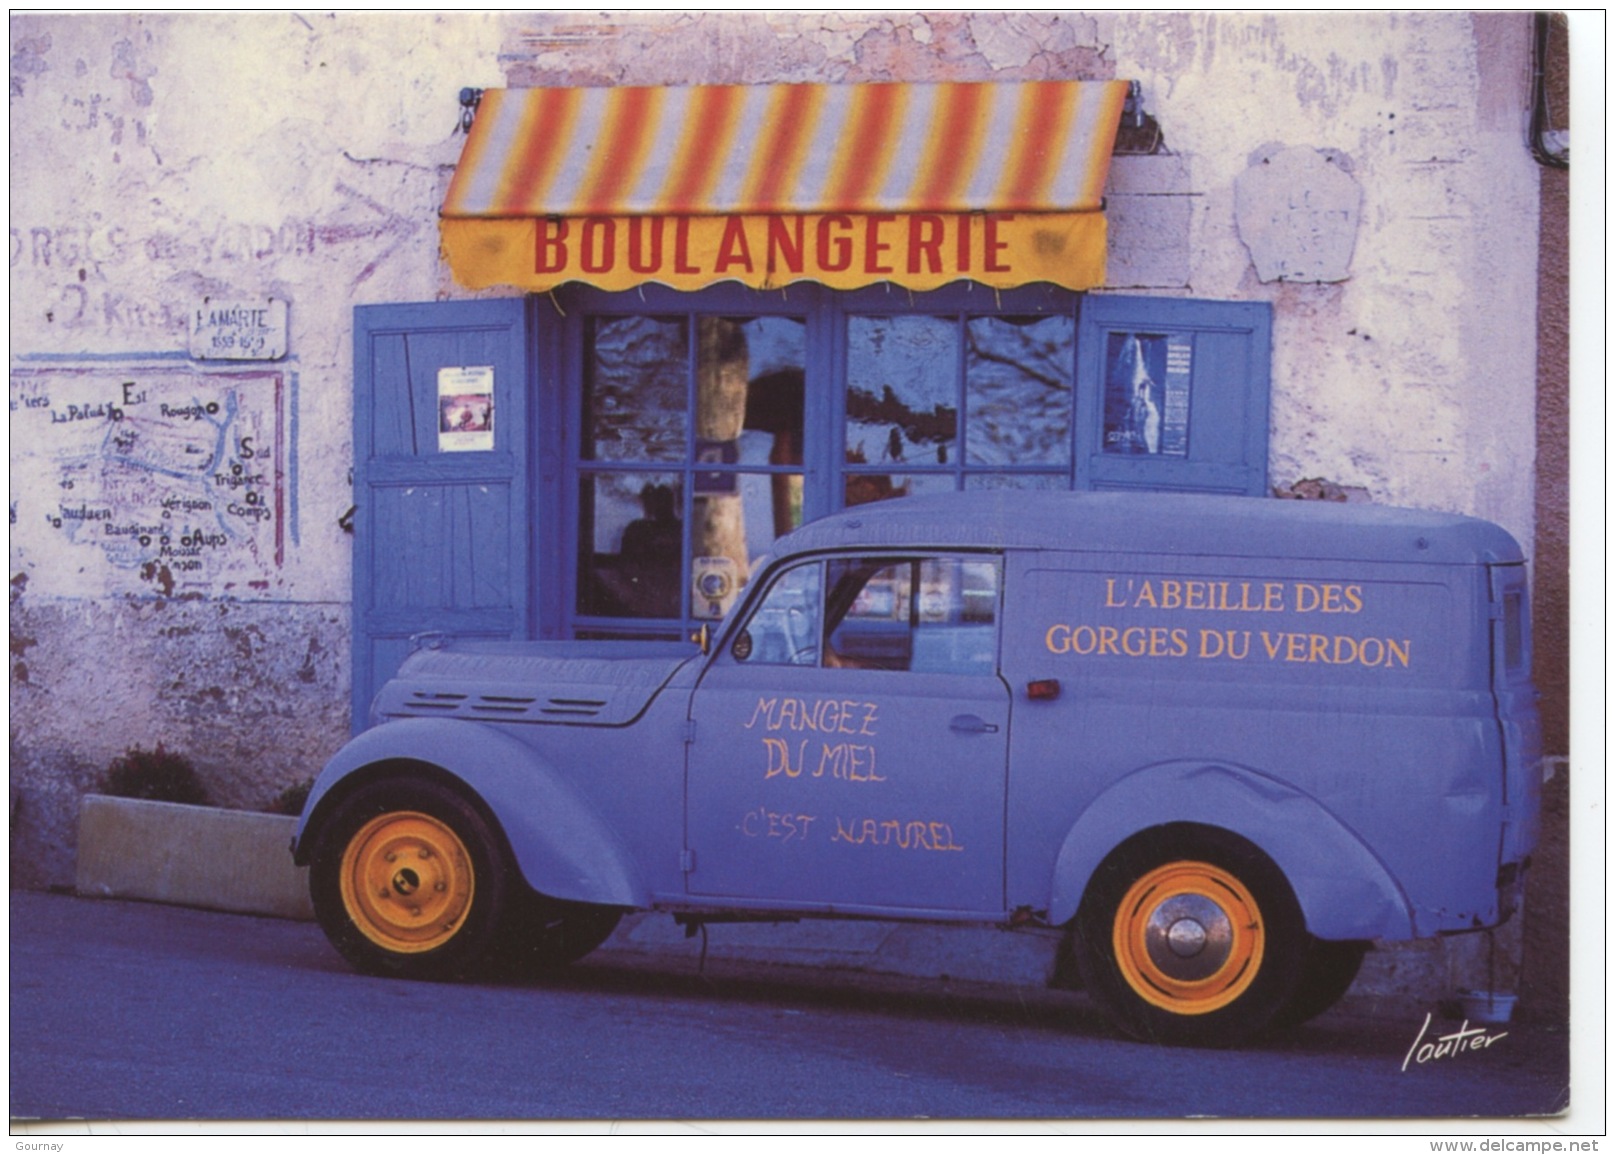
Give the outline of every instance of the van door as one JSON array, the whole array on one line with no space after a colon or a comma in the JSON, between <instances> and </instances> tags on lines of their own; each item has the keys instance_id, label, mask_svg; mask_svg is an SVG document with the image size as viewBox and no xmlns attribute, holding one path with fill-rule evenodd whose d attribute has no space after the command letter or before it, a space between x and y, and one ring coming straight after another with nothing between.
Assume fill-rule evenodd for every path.
<instances>
[{"instance_id":1,"label":"van door","mask_svg":"<svg viewBox=\"0 0 1615 1155\"><path fill-rule=\"evenodd\" d=\"M687 888L690 895L846 912L897 909L999 916L1003 909L1004 824L1009 693L997 672L1001 560L994 556L881 556L846 556L803 562L778 574L711 664L693 695L687 783Z\"/></svg>"},{"instance_id":2,"label":"van door","mask_svg":"<svg viewBox=\"0 0 1615 1155\"><path fill-rule=\"evenodd\" d=\"M1531 678L1531 643L1526 568L1523 563L1494 564L1489 567L1492 608L1492 682L1503 738L1505 770L1504 795L1506 822L1500 855L1503 882L1515 881L1539 836L1542 744L1537 692Z\"/></svg>"}]
</instances>

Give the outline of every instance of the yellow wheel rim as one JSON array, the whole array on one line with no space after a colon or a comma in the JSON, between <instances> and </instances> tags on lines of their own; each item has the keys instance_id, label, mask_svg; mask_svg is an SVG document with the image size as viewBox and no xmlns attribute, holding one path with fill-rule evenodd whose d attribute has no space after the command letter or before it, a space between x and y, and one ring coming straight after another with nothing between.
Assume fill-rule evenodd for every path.
<instances>
[{"instance_id":1,"label":"yellow wheel rim","mask_svg":"<svg viewBox=\"0 0 1615 1155\"><path fill-rule=\"evenodd\" d=\"M1114 954L1123 976L1135 993L1149 1004L1177 1014L1207 1014L1233 1002L1248 989L1261 969L1265 934L1258 905L1246 887L1229 872L1204 862L1182 861L1154 868L1134 883L1117 909L1113 930Z\"/></svg>"},{"instance_id":2,"label":"yellow wheel rim","mask_svg":"<svg viewBox=\"0 0 1615 1155\"><path fill-rule=\"evenodd\" d=\"M417 953L432 950L448 942L463 924L474 897L474 872L464 844L450 827L427 814L401 811L383 815L365 824L348 842L342 861L340 877L342 903L354 925L375 944L395 953Z\"/></svg>"}]
</instances>

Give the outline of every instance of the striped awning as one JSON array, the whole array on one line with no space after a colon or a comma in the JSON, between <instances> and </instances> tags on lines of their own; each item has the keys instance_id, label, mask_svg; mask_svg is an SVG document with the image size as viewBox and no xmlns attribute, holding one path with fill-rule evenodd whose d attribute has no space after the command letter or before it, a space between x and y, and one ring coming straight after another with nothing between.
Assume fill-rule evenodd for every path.
<instances>
[{"instance_id":1,"label":"striped awning","mask_svg":"<svg viewBox=\"0 0 1615 1155\"><path fill-rule=\"evenodd\" d=\"M1062 82L913 84L493 89L485 94L442 209L443 245L456 277L470 288L509 284L539 291L572 279L618 289L653 280L684 288L733 279L764 288L809 279L845 288L885 280L923 289L966 277L1002 287L1045 280L1080 289L1103 281L1104 237L1101 197L1127 82Z\"/></svg>"}]
</instances>

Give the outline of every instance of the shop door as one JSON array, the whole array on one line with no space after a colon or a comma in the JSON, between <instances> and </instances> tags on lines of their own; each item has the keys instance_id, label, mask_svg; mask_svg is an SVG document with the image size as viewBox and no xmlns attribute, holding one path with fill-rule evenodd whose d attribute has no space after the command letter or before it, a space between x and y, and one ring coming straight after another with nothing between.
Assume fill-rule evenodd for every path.
<instances>
[{"instance_id":1,"label":"shop door","mask_svg":"<svg viewBox=\"0 0 1615 1155\"><path fill-rule=\"evenodd\" d=\"M437 632L462 638L516 639L530 636L528 564L528 369L526 300L504 299L356 307L354 395L353 729L365 727L370 700L410 651L410 637Z\"/></svg>"},{"instance_id":2,"label":"shop door","mask_svg":"<svg viewBox=\"0 0 1615 1155\"><path fill-rule=\"evenodd\" d=\"M934 557L852 557L806 563L783 573L709 668L694 694L687 786L688 890L692 896L874 913L895 909L995 916L1003 911L1004 823L1010 694L997 673L998 558Z\"/></svg>"}]
</instances>

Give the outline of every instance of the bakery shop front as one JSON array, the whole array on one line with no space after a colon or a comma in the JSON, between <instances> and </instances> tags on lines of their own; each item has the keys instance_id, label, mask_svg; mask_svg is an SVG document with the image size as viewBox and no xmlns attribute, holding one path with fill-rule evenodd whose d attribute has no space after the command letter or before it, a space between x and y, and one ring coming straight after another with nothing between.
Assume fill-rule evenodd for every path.
<instances>
[{"instance_id":1,"label":"bakery shop front","mask_svg":"<svg viewBox=\"0 0 1615 1155\"><path fill-rule=\"evenodd\" d=\"M442 259L473 299L358 307L355 316L354 724L362 729L371 695L423 632L492 639L668 639L722 620L772 541L807 521L862 503L957 489L1155 489L1265 494L1271 321L1269 305L1107 293L1105 188L1128 82L1053 82L505 89L482 93L440 215Z\"/></svg>"}]
</instances>

